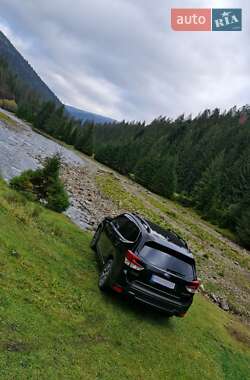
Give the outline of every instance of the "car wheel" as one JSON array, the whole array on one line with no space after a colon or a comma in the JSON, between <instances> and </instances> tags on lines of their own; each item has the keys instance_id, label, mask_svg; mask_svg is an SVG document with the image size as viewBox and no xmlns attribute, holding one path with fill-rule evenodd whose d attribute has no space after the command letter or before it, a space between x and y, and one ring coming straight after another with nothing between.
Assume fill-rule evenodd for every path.
<instances>
[{"instance_id":1,"label":"car wheel","mask_svg":"<svg viewBox=\"0 0 250 380\"><path fill-rule=\"evenodd\" d=\"M107 290L110 286L111 273L113 264L113 259L109 259L105 264L99 276L99 279L98 284L100 289L104 291L105 290Z\"/></svg>"},{"instance_id":2,"label":"car wheel","mask_svg":"<svg viewBox=\"0 0 250 380\"><path fill-rule=\"evenodd\" d=\"M96 250L96 246L100 236L101 232L101 228L100 225L94 235L90 244L91 249Z\"/></svg>"}]
</instances>

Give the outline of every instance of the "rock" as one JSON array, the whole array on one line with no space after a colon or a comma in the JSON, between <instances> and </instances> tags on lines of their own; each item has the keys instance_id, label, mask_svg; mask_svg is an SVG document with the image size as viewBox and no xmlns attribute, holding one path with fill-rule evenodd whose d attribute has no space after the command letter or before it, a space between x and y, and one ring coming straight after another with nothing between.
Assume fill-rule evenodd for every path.
<instances>
[{"instance_id":1,"label":"rock","mask_svg":"<svg viewBox=\"0 0 250 380\"><path fill-rule=\"evenodd\" d=\"M219 304L220 302L220 300L218 296L217 296L213 293L212 292L211 297L214 302Z\"/></svg>"},{"instance_id":2,"label":"rock","mask_svg":"<svg viewBox=\"0 0 250 380\"><path fill-rule=\"evenodd\" d=\"M226 300L225 299L221 299L220 304L219 304L221 308L225 311L229 311L230 309L228 304Z\"/></svg>"},{"instance_id":3,"label":"rock","mask_svg":"<svg viewBox=\"0 0 250 380\"><path fill-rule=\"evenodd\" d=\"M15 250L11 250L10 253L10 255L16 258L19 258L20 256L20 254Z\"/></svg>"},{"instance_id":4,"label":"rock","mask_svg":"<svg viewBox=\"0 0 250 380\"><path fill-rule=\"evenodd\" d=\"M205 288L203 284L201 284L199 288L199 289L203 294L205 292Z\"/></svg>"}]
</instances>

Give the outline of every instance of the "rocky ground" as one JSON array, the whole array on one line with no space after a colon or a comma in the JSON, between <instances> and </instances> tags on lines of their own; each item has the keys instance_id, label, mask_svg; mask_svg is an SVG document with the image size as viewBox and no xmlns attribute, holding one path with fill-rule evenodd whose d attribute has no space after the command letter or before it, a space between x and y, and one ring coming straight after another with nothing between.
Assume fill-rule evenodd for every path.
<instances>
[{"instance_id":1,"label":"rocky ground","mask_svg":"<svg viewBox=\"0 0 250 380\"><path fill-rule=\"evenodd\" d=\"M249 259L249 253L216 231L211 225L200 218L193 212L176 205L172 202L166 201L146 190L139 185L85 156L86 165L84 168L64 165L62 177L67 189L70 194L74 207L82 209L87 216L88 229L95 229L99 222L107 215L116 215L128 209L127 205L111 196L101 191L97 185L96 177L110 177L118 183L124 193L124 199L128 193L142 202L145 208L156 214L174 230L178 231L188 242L197 259L198 272L202 280L201 292L224 310L236 314L245 322L249 323L249 293L250 273L248 268L243 264ZM138 211L132 203L131 207Z\"/></svg>"},{"instance_id":2,"label":"rocky ground","mask_svg":"<svg viewBox=\"0 0 250 380\"><path fill-rule=\"evenodd\" d=\"M82 217L80 220L88 225L86 229L94 230L102 219L107 215L114 216L121 212L117 206L111 200L104 197L98 189L94 180L95 175L101 174L103 170L96 168L96 170L90 169L89 167L73 166L64 163L62 173L62 179L70 196L71 202L71 206L75 209L81 210Z\"/></svg>"}]
</instances>

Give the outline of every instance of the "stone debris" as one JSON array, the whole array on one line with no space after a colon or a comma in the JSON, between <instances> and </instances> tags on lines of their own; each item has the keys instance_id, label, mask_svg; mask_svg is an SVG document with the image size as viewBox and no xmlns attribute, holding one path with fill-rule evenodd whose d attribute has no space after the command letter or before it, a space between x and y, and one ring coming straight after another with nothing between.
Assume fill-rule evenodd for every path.
<instances>
[{"instance_id":1,"label":"stone debris","mask_svg":"<svg viewBox=\"0 0 250 380\"><path fill-rule=\"evenodd\" d=\"M211 292L210 297L213 301L215 303L222 309L225 311L230 311L230 308L228 303L226 299L223 297L218 296L213 293L212 294Z\"/></svg>"},{"instance_id":2,"label":"stone debris","mask_svg":"<svg viewBox=\"0 0 250 380\"><path fill-rule=\"evenodd\" d=\"M230 309L228 304L226 300L227 299L221 299L219 306L225 311L229 311Z\"/></svg>"},{"instance_id":3,"label":"stone debris","mask_svg":"<svg viewBox=\"0 0 250 380\"><path fill-rule=\"evenodd\" d=\"M115 216L120 213L117 207L111 200L104 198L97 188L94 178L97 173L93 173L89 168L80 166L74 166L63 163L62 172L61 177L70 196L71 206L68 215L81 227L94 230L105 216ZM77 212L79 215L79 223L75 215ZM86 225L81 225L81 222Z\"/></svg>"}]
</instances>

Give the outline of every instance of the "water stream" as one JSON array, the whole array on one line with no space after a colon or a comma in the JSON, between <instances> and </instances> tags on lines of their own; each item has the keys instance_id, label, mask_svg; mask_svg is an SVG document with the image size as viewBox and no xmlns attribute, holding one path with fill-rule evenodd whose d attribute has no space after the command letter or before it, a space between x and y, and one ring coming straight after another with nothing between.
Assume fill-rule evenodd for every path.
<instances>
[{"instance_id":1,"label":"water stream","mask_svg":"<svg viewBox=\"0 0 250 380\"><path fill-rule=\"evenodd\" d=\"M36 169L40 164L40 160L59 152L64 162L73 166L85 166L86 164L84 160L70 150L47 138L35 132L27 125L21 122L12 126L8 125L4 122L0 121L0 174L7 182L13 177L28 169ZM74 204L72 199L72 204L69 208L66 213L73 221L83 229L88 228L84 211L73 206Z\"/></svg>"}]
</instances>

